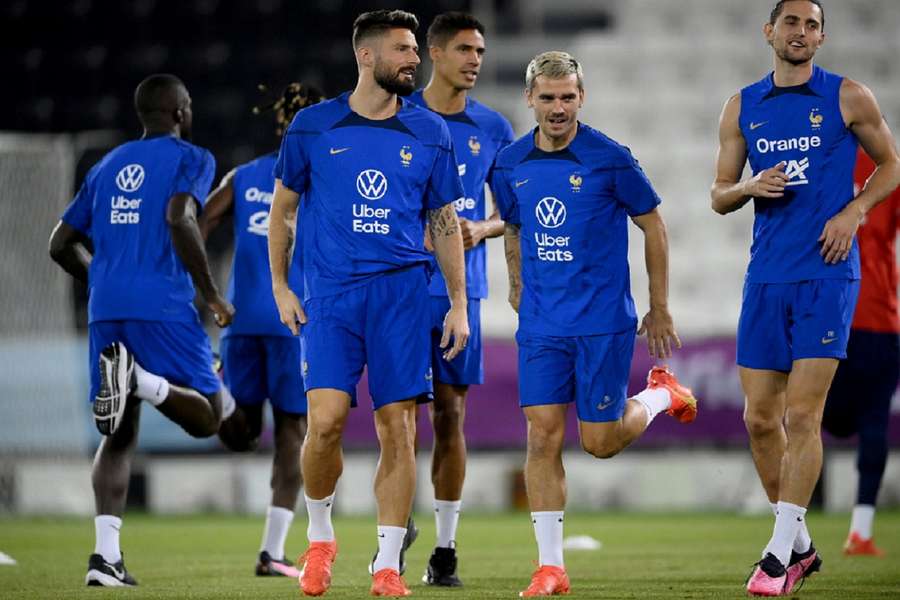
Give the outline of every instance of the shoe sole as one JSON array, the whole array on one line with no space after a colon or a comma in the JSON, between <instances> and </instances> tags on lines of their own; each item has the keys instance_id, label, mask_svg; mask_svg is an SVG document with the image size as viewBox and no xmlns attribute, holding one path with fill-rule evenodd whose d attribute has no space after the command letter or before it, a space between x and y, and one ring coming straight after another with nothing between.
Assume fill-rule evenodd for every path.
<instances>
[{"instance_id":1,"label":"shoe sole","mask_svg":"<svg viewBox=\"0 0 900 600\"><path fill-rule=\"evenodd\" d=\"M93 570L89 570L85 578L85 584L89 586L116 587L135 587L130 584L124 582L114 577L97 570L91 569Z\"/></svg>"},{"instance_id":2,"label":"shoe sole","mask_svg":"<svg viewBox=\"0 0 900 600\"><path fill-rule=\"evenodd\" d=\"M129 376L129 353L123 344L119 343L114 346L114 354L112 358L107 357L105 351L101 355L98 366L101 371L101 379L105 379L111 392L111 397L96 397L94 405L94 412L95 424L99 432L103 435L109 436L114 434L120 425L127 401L128 380ZM98 403L102 406L109 405L109 412L97 412Z\"/></svg>"}]
</instances>

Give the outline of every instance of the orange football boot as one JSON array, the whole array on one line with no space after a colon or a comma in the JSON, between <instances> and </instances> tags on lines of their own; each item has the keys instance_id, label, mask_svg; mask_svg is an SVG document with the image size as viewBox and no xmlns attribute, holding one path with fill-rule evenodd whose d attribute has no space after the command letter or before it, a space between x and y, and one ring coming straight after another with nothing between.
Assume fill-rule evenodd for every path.
<instances>
[{"instance_id":1,"label":"orange football boot","mask_svg":"<svg viewBox=\"0 0 900 600\"><path fill-rule=\"evenodd\" d=\"M695 420L697 413L697 400L690 389L680 384L672 371L667 367L654 366L649 372L647 378L648 388L652 389L663 388L669 391L672 403L666 413L682 423L689 423Z\"/></svg>"},{"instance_id":2,"label":"orange football boot","mask_svg":"<svg viewBox=\"0 0 900 600\"><path fill-rule=\"evenodd\" d=\"M527 589L519 593L519 597L536 597L568 594L570 590L570 584L569 579L564 568L549 565L539 566L533 574L530 584Z\"/></svg>"},{"instance_id":3,"label":"orange football boot","mask_svg":"<svg viewBox=\"0 0 900 600\"><path fill-rule=\"evenodd\" d=\"M874 545L874 538L864 539L856 532L851 532L848 537L844 545L843 550L844 554L850 556L870 556L883 557L886 553Z\"/></svg>"},{"instance_id":4,"label":"orange football boot","mask_svg":"<svg viewBox=\"0 0 900 600\"><path fill-rule=\"evenodd\" d=\"M389 568L384 568L374 573L370 593L373 596L403 597L411 595L411 591L407 587L404 581L397 570Z\"/></svg>"},{"instance_id":5,"label":"orange football boot","mask_svg":"<svg viewBox=\"0 0 900 600\"><path fill-rule=\"evenodd\" d=\"M327 591L331 584L331 568L336 558L337 550L336 540L331 542L311 542L305 553L298 558L297 564L303 564L299 578L300 587L304 594L310 596L321 596Z\"/></svg>"}]
</instances>

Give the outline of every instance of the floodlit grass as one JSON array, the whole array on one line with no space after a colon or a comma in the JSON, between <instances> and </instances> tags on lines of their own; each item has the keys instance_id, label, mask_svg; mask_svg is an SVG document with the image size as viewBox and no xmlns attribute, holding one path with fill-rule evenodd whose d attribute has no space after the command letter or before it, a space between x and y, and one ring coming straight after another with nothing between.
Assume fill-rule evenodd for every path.
<instances>
[{"instance_id":1,"label":"floodlit grass","mask_svg":"<svg viewBox=\"0 0 900 600\"><path fill-rule=\"evenodd\" d=\"M87 588L83 584L88 556L94 547L92 519L0 519L0 550L18 560L18 566L0 566L0 597L5 599L44 598L210 599L251 598L255 600L299 598L296 581L284 578L256 578L252 574L264 519L233 516L154 517L145 515L126 515L121 537L127 566L141 585L130 590ZM725 515L602 513L567 515L566 535L588 534L604 543L599 551L568 551L565 558L572 583L572 598L744 598L743 582L771 531L772 518ZM435 535L431 515L419 515L420 539L409 552L407 580L417 598L514 598L527 584L537 555L527 514L479 515L463 514L459 537L460 574L466 587L453 590L428 588L419 582ZM876 517L876 540L889 553L887 558L848 558L840 555L849 517L811 514L808 520L816 543L824 558L823 572L811 577L797 597L824 599L900 598L900 513L881 512ZM336 524L340 550L334 570L334 584L326 598L367 598L369 579L365 568L375 548L375 526L373 518L338 518ZM305 548L305 521L299 517L287 542L293 557Z\"/></svg>"}]
</instances>

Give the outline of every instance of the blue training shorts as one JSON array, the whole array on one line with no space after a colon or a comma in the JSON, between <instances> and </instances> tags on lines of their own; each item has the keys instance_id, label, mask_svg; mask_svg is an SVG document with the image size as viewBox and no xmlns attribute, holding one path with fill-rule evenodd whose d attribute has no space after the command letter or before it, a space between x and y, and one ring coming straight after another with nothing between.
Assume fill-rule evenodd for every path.
<instances>
[{"instance_id":1,"label":"blue training shorts","mask_svg":"<svg viewBox=\"0 0 900 600\"><path fill-rule=\"evenodd\" d=\"M325 388L342 390L351 396L351 406L356 406L356 386L362 374L364 366L368 366L368 383L375 410L386 404L409 399L427 401L432 391L430 340L430 298L427 288L427 276L423 265L379 275L360 286L332 296L311 299L304 303L308 321L303 327L301 338L304 358L303 373L306 390Z\"/></svg>"},{"instance_id":2,"label":"blue training shorts","mask_svg":"<svg viewBox=\"0 0 900 600\"><path fill-rule=\"evenodd\" d=\"M431 350L432 364L435 380L449 385L463 385L482 384L484 380L483 353L480 322L480 299L469 299L467 312L470 334L466 348L451 361L447 361L442 357L446 349L440 348L444 319L450 308L449 298L445 296L432 296L430 300L431 304ZM449 343L452 347L452 338Z\"/></svg>"},{"instance_id":3,"label":"blue training shorts","mask_svg":"<svg viewBox=\"0 0 900 600\"><path fill-rule=\"evenodd\" d=\"M213 357L210 342L199 320L196 316L193 322L180 322L123 320L119 321L96 321L89 325L90 398L92 403L100 389L99 356L105 347L115 342L122 342L133 355L137 363L148 372L161 376L173 384L193 389L208 396L220 391L221 382L213 371Z\"/></svg>"},{"instance_id":4,"label":"blue training shorts","mask_svg":"<svg viewBox=\"0 0 900 600\"><path fill-rule=\"evenodd\" d=\"M619 420L623 415L627 398L627 387L635 340L635 328L620 333L574 337L545 336L518 332L516 338L519 349L518 358L520 406L524 407L575 402L579 420L587 422L607 422Z\"/></svg>"},{"instance_id":5,"label":"blue training shorts","mask_svg":"<svg viewBox=\"0 0 900 600\"><path fill-rule=\"evenodd\" d=\"M745 283L737 337L737 364L747 368L790 372L794 361L799 359L822 358L845 359L850 328L859 290L859 280L823 279L789 283Z\"/></svg>"},{"instance_id":6,"label":"blue training shorts","mask_svg":"<svg viewBox=\"0 0 900 600\"><path fill-rule=\"evenodd\" d=\"M301 343L298 337L254 335L228 335L221 340L224 380L238 405L245 406L259 405L268 399L274 408L286 413L297 414L307 414L307 405L301 372Z\"/></svg>"}]
</instances>

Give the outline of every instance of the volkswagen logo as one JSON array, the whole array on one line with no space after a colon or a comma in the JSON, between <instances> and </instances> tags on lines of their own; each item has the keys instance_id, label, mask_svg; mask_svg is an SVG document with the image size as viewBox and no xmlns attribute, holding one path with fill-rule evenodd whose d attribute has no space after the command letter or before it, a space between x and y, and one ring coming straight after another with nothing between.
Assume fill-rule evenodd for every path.
<instances>
[{"instance_id":1,"label":"volkswagen logo","mask_svg":"<svg viewBox=\"0 0 900 600\"><path fill-rule=\"evenodd\" d=\"M356 180L356 185L358 193L364 198L370 200L377 200L384 196L387 190L387 179L381 171L373 169L366 169L359 174Z\"/></svg>"},{"instance_id":2,"label":"volkswagen logo","mask_svg":"<svg viewBox=\"0 0 900 600\"><path fill-rule=\"evenodd\" d=\"M144 180L145 174L144 168L138 164L129 164L121 169L116 176L116 185L124 192L135 192L140 188Z\"/></svg>"},{"instance_id":3,"label":"volkswagen logo","mask_svg":"<svg viewBox=\"0 0 900 600\"><path fill-rule=\"evenodd\" d=\"M545 197L540 200L537 205L535 210L536 218L541 226L552 229L560 226L565 222L566 216L566 207L560 200L554 197Z\"/></svg>"}]
</instances>

